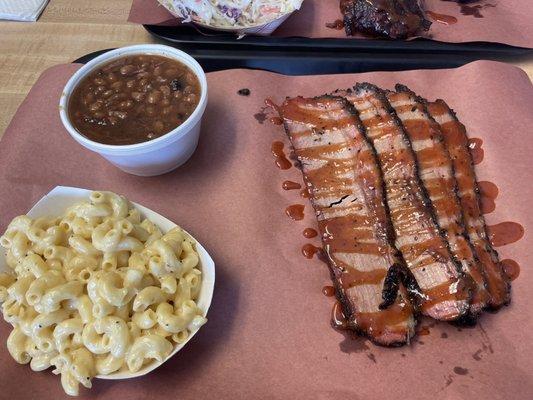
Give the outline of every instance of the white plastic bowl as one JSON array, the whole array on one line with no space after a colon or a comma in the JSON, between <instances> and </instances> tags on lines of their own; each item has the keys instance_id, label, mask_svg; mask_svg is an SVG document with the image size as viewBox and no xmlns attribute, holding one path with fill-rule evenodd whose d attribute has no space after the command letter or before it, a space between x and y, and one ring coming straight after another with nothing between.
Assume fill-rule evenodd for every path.
<instances>
[{"instance_id":1,"label":"white plastic bowl","mask_svg":"<svg viewBox=\"0 0 533 400\"><path fill-rule=\"evenodd\" d=\"M38 201L26 214L34 219L41 217L48 216L61 215L70 206L79 201L88 199L91 192L90 190L71 187L58 186L51 191ZM213 260L203 246L189 234L189 235L196 243L196 249L199 255L202 274L202 280L197 305L202 311L202 316L206 316L212 301L215 279L215 265ZM142 376L152 371L161 365L173 356L179 351L188 343L201 327L195 331L192 331L187 339L184 343L174 346L173 350L170 354L163 362L159 363L154 361L144 366L138 371L134 373L127 371L120 371L107 375L97 375L96 378L113 380L133 378ZM134 207L140 211L142 216L148 218L158 226L163 232L167 232L177 226L173 222L151 210L136 203L130 202ZM0 272L9 272L10 270L6 263L4 251L0 251Z\"/></svg>"},{"instance_id":2,"label":"white plastic bowl","mask_svg":"<svg viewBox=\"0 0 533 400\"><path fill-rule=\"evenodd\" d=\"M97 153L122 170L128 173L140 176L152 176L164 174L178 167L187 161L195 151L199 138L202 118L207 104L208 95L206 75L200 65L190 56L184 52L168 46L152 44L146 44L120 48L102 54L80 68L70 79L67 83L60 98L59 109L61 121L68 132L77 142L86 148ZM164 56L179 61L191 69L199 79L201 94L199 103L191 115L179 126L165 135L152 140L136 144L126 145L109 145L90 140L75 129L71 123L68 114L68 106L70 97L75 87L89 74L94 70L118 58L139 54L147 54Z\"/></svg>"}]
</instances>

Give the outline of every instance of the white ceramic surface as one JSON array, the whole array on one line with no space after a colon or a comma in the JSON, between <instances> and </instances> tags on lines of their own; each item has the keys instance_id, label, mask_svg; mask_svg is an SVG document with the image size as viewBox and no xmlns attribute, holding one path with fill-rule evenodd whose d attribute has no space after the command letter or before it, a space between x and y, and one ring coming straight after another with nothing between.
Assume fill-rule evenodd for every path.
<instances>
[{"instance_id":1,"label":"white ceramic surface","mask_svg":"<svg viewBox=\"0 0 533 400\"><path fill-rule=\"evenodd\" d=\"M51 191L37 202L26 214L34 219L38 217L60 215L70 206L79 201L88 199L91 191L79 188L58 186ZM196 248L200 258L202 276L202 280L200 292L197 302L198 307L202 310L202 316L206 316L211 303L214 289L215 275L215 266L214 262L203 246L189 234L190 237L196 241ZM194 336L198 330L192 332L184 343L179 345L175 345L174 349L168 357L161 363L153 362L146 365L140 370L134 373L128 372L118 372L108 375L97 375L96 377L102 379L127 379L142 376L152 371L161 365L183 348ZM176 226L176 224L157 213L137 203L131 202L132 205L141 212L142 216L148 218L153 222L165 233ZM5 259L4 251L0 251L0 272L10 271Z\"/></svg>"},{"instance_id":2,"label":"white ceramic surface","mask_svg":"<svg viewBox=\"0 0 533 400\"><path fill-rule=\"evenodd\" d=\"M153 176L166 173L178 167L187 161L195 151L199 138L202 118L207 104L208 94L206 75L200 65L190 56L182 51L168 46L152 44L144 44L120 48L107 52L92 60L79 69L66 84L60 99L59 110L62 123L71 136L80 144L90 150L99 154L125 172L140 176ZM153 140L136 144L126 145L112 145L99 143L91 140L79 133L70 122L68 115L68 103L73 90L87 75L97 68L125 55L148 54L163 56L174 59L184 64L194 72L199 80L201 88L201 94L198 106L187 120L170 132Z\"/></svg>"}]
</instances>

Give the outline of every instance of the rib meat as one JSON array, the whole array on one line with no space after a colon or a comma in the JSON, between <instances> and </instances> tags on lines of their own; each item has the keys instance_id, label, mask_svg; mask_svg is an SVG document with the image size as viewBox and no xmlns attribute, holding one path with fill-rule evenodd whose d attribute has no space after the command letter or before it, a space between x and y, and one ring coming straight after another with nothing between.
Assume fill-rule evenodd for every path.
<instances>
[{"instance_id":1,"label":"rib meat","mask_svg":"<svg viewBox=\"0 0 533 400\"><path fill-rule=\"evenodd\" d=\"M446 234L452 255L461 266L463 271L471 276L476 284L471 303L471 308L469 317L472 322L487 304L489 297L483 273L474 250L467 238L463 214L457 193L457 182L455 178L453 164L443 139L442 133L439 126L427 112L424 105L424 101L406 87L401 85L396 85L397 92L387 92L387 98L404 127L416 156L420 176L431 201L433 210L439 226Z\"/></svg>"},{"instance_id":2,"label":"rib meat","mask_svg":"<svg viewBox=\"0 0 533 400\"><path fill-rule=\"evenodd\" d=\"M414 36L423 30L428 30L431 24L426 18L418 0L341 0L340 7L344 17L344 24L347 36L354 35L357 31L397 39L405 38Z\"/></svg>"},{"instance_id":3,"label":"rib meat","mask_svg":"<svg viewBox=\"0 0 533 400\"><path fill-rule=\"evenodd\" d=\"M487 287L490 294L489 307L495 309L507 304L510 300L510 282L500 266L498 254L492 246L488 238L485 221L480 209L479 192L471 155L468 146L468 139L465 126L459 121L454 113L442 99L428 104L427 107L430 114L440 126L447 147L453 163L458 184L459 199L464 213L467 232L481 263L482 268L486 278Z\"/></svg>"},{"instance_id":4,"label":"rib meat","mask_svg":"<svg viewBox=\"0 0 533 400\"><path fill-rule=\"evenodd\" d=\"M343 98L332 96L324 96L311 99L299 97L286 100L279 111L301 167L317 217L324 247L337 295L350 328L366 336L376 343L383 345L400 345L407 342L414 334L415 321L412 306L404 290L397 291L391 305L384 310L380 308L384 283L391 266L395 268L403 262L393 243L392 232L384 199L380 171L372 148L362 133L360 122L353 107Z\"/></svg>"},{"instance_id":5,"label":"rib meat","mask_svg":"<svg viewBox=\"0 0 533 400\"><path fill-rule=\"evenodd\" d=\"M415 155L401 123L380 88L367 83L356 85L353 91L348 91L345 95L358 111L366 133L377 153L379 164L382 169L387 201L393 226L396 234L396 247L401 251L406 262L423 292L421 309L424 314L439 320L456 320L468 313L471 294L471 281L463 275L460 265L454 262L445 239L439 229L431 209L431 204L423 188L418 172Z\"/></svg>"}]
</instances>

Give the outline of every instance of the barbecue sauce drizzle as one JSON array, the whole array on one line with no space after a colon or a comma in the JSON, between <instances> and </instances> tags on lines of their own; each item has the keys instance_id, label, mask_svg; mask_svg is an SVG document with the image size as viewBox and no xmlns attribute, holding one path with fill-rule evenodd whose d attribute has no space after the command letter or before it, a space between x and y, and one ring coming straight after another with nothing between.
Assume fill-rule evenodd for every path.
<instances>
[{"instance_id":1,"label":"barbecue sauce drizzle","mask_svg":"<svg viewBox=\"0 0 533 400\"><path fill-rule=\"evenodd\" d=\"M310 259L314 257L314 255L322 251L323 250L319 247L317 247L312 244L304 244L301 250L305 258Z\"/></svg>"},{"instance_id":2,"label":"barbecue sauce drizzle","mask_svg":"<svg viewBox=\"0 0 533 400\"><path fill-rule=\"evenodd\" d=\"M462 15L468 16L472 16L476 18L485 18L480 12L485 8L493 8L497 6L494 4L475 4L471 5L462 3L458 0L442 0L440 1L452 2L456 3L460 7L460 11ZM480 1L482 0L477 0Z\"/></svg>"},{"instance_id":3,"label":"barbecue sauce drizzle","mask_svg":"<svg viewBox=\"0 0 533 400\"><path fill-rule=\"evenodd\" d=\"M335 294L335 290L333 286L324 286L322 289L322 293L327 297L333 297Z\"/></svg>"},{"instance_id":4,"label":"barbecue sauce drizzle","mask_svg":"<svg viewBox=\"0 0 533 400\"><path fill-rule=\"evenodd\" d=\"M286 170L292 167L291 163L287 158L284 152L284 143L280 141L274 141L271 146L271 151L272 153L275 158L275 163L278 167L279 168L283 170Z\"/></svg>"},{"instance_id":5,"label":"barbecue sauce drizzle","mask_svg":"<svg viewBox=\"0 0 533 400\"><path fill-rule=\"evenodd\" d=\"M389 307L399 282L411 289L412 293L421 293L417 283L409 270L406 271L394 264L389 270L385 278L383 294L383 302L379 308L385 308ZM511 222L499 224L490 232L493 243L504 245L520 239L523 235L523 226ZM493 203L498 193L497 186L489 182L479 182L480 202L487 204ZM345 330L348 326L348 320L344 313L341 303L337 299L332 310L332 323L334 327ZM469 140L468 146L475 165L480 163L484 155L481 139L474 138ZM520 272L520 266L513 260L505 259L500 262L500 267L511 280L517 279ZM318 258L325 262L328 256L319 248L311 244L303 245L302 254L307 258L311 258L318 253ZM296 212L297 218L293 218L293 209L301 207L303 216L303 205L294 205L287 208L286 212L291 218L298 220L300 213ZM323 292L326 296L331 297L335 295L335 289L331 286L324 286ZM310 184L309 190L307 187L301 191L302 197L309 197L312 193L312 188ZM356 282L358 277L352 275L351 279L340 280L346 289L351 284L345 285L349 281ZM496 206L487 205L483 208L485 213L491 212ZM405 309L396 310L399 319L404 317ZM267 100L266 104L279 112L278 106ZM325 248L331 251L327 235L324 239ZM432 289L436 292L449 290L446 284L445 287ZM503 239L508 233L512 233L512 241ZM279 121L269 120L277 125ZM277 150L275 156L280 157ZM375 279L381 279L381 275ZM343 168L342 161L340 167ZM334 238L329 236L329 240Z\"/></svg>"},{"instance_id":6,"label":"barbecue sauce drizzle","mask_svg":"<svg viewBox=\"0 0 533 400\"><path fill-rule=\"evenodd\" d=\"M407 88L397 85L398 92L386 94L397 115L409 114L400 118L406 133L413 145L413 149L420 168L422 183L428 194L439 227L443 227L449 246L450 254L459 266L475 283L471 305L477 314L489 300L489 294L485 287L485 283L483 273L474 256L473 246L465 238L466 233L462 223L462 211L456 189L456 179L453 173L453 167L452 160L446 147L442 140L442 133L437 123L427 114L422 102ZM433 171L438 168L444 168L445 173L427 175L426 172ZM419 149L414 145L420 141L429 143ZM445 252L443 258L448 257Z\"/></svg>"},{"instance_id":7,"label":"barbecue sauce drizzle","mask_svg":"<svg viewBox=\"0 0 533 400\"><path fill-rule=\"evenodd\" d=\"M488 214L494 211L496 207L495 203L495 199L497 198L499 191L498 187L494 183L487 181L479 181L478 184L480 200L480 206L482 214Z\"/></svg>"},{"instance_id":8,"label":"barbecue sauce drizzle","mask_svg":"<svg viewBox=\"0 0 533 400\"><path fill-rule=\"evenodd\" d=\"M495 247L499 247L507 245L515 242L519 240L523 237L524 233L524 229L522 225L515 222L507 221L495 225L487 226L489 237L491 244Z\"/></svg>"},{"instance_id":9,"label":"barbecue sauce drizzle","mask_svg":"<svg viewBox=\"0 0 533 400\"><path fill-rule=\"evenodd\" d=\"M478 138L469 138L468 141L468 148L469 148L472 159L473 164L476 165L480 164L481 162L484 158L484 151L482 147L483 142L482 139Z\"/></svg>"},{"instance_id":10,"label":"barbecue sauce drizzle","mask_svg":"<svg viewBox=\"0 0 533 400\"><path fill-rule=\"evenodd\" d=\"M505 259L500 262L500 264L503 270L512 282L514 280L519 276L520 272L520 268L519 264L515 261L510 259Z\"/></svg>"},{"instance_id":11,"label":"barbecue sauce drizzle","mask_svg":"<svg viewBox=\"0 0 533 400\"><path fill-rule=\"evenodd\" d=\"M303 236L306 238L313 238L317 236L318 234L318 233L315 229L311 228L306 228L303 232Z\"/></svg>"},{"instance_id":12,"label":"barbecue sauce drizzle","mask_svg":"<svg viewBox=\"0 0 533 400\"><path fill-rule=\"evenodd\" d=\"M387 229L374 219L379 218L386 221L386 212L381 200L376 200L376 189L374 181L378 175L377 167L367 174L354 171L364 171L359 166L368 163L377 163L369 146L356 155L345 159L334 158L330 160L324 155L343 151L346 147L361 146L358 141L365 140L359 135L343 143L329 143L324 135L320 140L324 140L323 145L297 149L295 153L300 161L319 159L327 162L321 167L308 171L303 175L307 187L301 191L310 196L330 197L339 198L330 206L341 204L351 192L351 185L357 185L366 188L365 200L370 212L369 216L359 215L363 208L361 204L348 202L346 206L353 208L354 212L344 216L331 217L319 220L319 230L324 233L322 237L324 251L310 244L303 245L302 252L305 257L310 258L317 253L319 257L329 259L329 264L342 271L338 281L343 292L353 286L363 284L381 284L385 278L387 271L383 269L368 271L356 270L337 258L336 253L350 253L373 254L382 257L390 251L386 231L375 233L380 238L374 243L366 243L369 234L365 228L376 224L375 229ZM333 310L333 325L338 328L352 328L369 329L379 335L386 330L393 333L397 328L404 334L402 324L411 313L411 306L402 300L395 298L387 310L370 313L357 312L346 319L342 304L337 302ZM292 109L290 118L317 127L310 130L291 134L292 141L316 133L315 128L322 131L339 129L355 125L355 120L352 115L333 122L328 121L309 114L300 115L298 110ZM350 174L354 174L358 181L354 181ZM349 177L341 177L345 172ZM318 208L317 213L325 212ZM394 259L394 255L389 256Z\"/></svg>"},{"instance_id":13,"label":"barbecue sauce drizzle","mask_svg":"<svg viewBox=\"0 0 533 400\"><path fill-rule=\"evenodd\" d=\"M426 11L426 13L433 21L446 25L452 25L458 22L457 18L453 16L444 14L437 13L432 11Z\"/></svg>"},{"instance_id":14,"label":"barbecue sauce drizzle","mask_svg":"<svg viewBox=\"0 0 533 400\"><path fill-rule=\"evenodd\" d=\"M283 182L282 187L285 190L292 190L301 189L301 184L288 180L287 180Z\"/></svg>"},{"instance_id":15,"label":"barbecue sauce drizzle","mask_svg":"<svg viewBox=\"0 0 533 400\"><path fill-rule=\"evenodd\" d=\"M446 281L439 285L424 287L424 300L421 305L423 312L432 310L435 305L448 301L457 302L468 300L470 291L463 287L461 280L446 243L424 201L423 186L418 182L418 178L410 169L406 168L401 177L390 179L386 187L388 203L394 202L399 205L391 210L391 218L398 236L412 236L413 220L405 210L425 210L419 217L419 231L424 237L412 244L404 245L399 249L407 262L412 262L411 270L421 269L435 262L441 263L443 268L449 268ZM362 114L371 113L363 121L370 139L376 144L384 149L385 143L377 144L384 139L385 135L400 138L404 137L403 128L394 111L389 109L380 92L372 88L368 94L349 96L349 99ZM398 168L402 169L416 161L415 156L410 146L392 146L391 150L384 150L377 154L380 159L383 171L394 171L396 176ZM421 259L422 254L429 256Z\"/></svg>"},{"instance_id":16,"label":"barbecue sauce drizzle","mask_svg":"<svg viewBox=\"0 0 533 400\"><path fill-rule=\"evenodd\" d=\"M471 239L480 261L484 267L487 286L492 296L491 306L497 308L509 302L509 290L506 275L518 276L520 268L514 260L506 260L498 262L497 253L490 248L488 235L492 227L486 225L486 229L468 223L469 219L476 220L482 216L482 206L483 198L487 195L494 198L497 194L497 187L493 184L485 184L481 182L474 188L476 193L466 193L461 196L461 203L467 222L467 231ZM457 120L453 111L441 99L427 104L431 114L438 117L444 115L448 116L445 122L440 125L445 135L445 140L450 151L456 172L464 175L459 181L459 191L468 190L468 185L462 188L462 181L466 185L467 180L475 178L469 164L475 157L475 151L479 152L482 143L481 139L470 139L466 137L466 131L464 125ZM511 222L505 222L492 228L492 236L490 242L498 244L509 243L520 239L523 234L523 227L519 224ZM510 273L505 273L506 267L510 269Z\"/></svg>"},{"instance_id":17,"label":"barbecue sauce drizzle","mask_svg":"<svg viewBox=\"0 0 533 400\"><path fill-rule=\"evenodd\" d=\"M340 19L337 19L337 20L325 24L326 27L331 29L338 30L343 30L345 25L344 26L344 21Z\"/></svg>"},{"instance_id":18,"label":"barbecue sauce drizzle","mask_svg":"<svg viewBox=\"0 0 533 400\"><path fill-rule=\"evenodd\" d=\"M285 211L287 215L288 216L292 219L296 221L302 220L304 217L304 205L300 204L295 204L287 207Z\"/></svg>"}]
</instances>

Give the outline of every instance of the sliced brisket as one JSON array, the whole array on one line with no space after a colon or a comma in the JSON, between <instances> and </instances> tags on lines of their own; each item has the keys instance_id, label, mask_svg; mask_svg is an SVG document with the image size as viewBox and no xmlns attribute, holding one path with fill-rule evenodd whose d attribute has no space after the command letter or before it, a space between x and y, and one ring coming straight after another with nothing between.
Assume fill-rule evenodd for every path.
<instances>
[{"instance_id":1,"label":"sliced brisket","mask_svg":"<svg viewBox=\"0 0 533 400\"><path fill-rule=\"evenodd\" d=\"M439 124L447 147L454 165L455 174L458 184L458 192L460 201L464 214L467 232L480 261L485 275L490 296L489 304L490 308L496 309L510 302L510 283L500 265L498 255L492 246L487 235L485 220L481 211L479 197L479 189L477 183L471 155L468 146L468 139L465 126L459 121L454 113L442 99L428 104L427 107L430 114Z\"/></svg>"},{"instance_id":2,"label":"sliced brisket","mask_svg":"<svg viewBox=\"0 0 533 400\"><path fill-rule=\"evenodd\" d=\"M387 92L387 97L404 127L416 156L420 176L431 201L433 210L438 222L439 228L445 232L452 255L457 262L461 264L463 271L471 276L476 284L476 289L473 294L471 308L470 319L474 320L487 304L489 297L486 287L484 275L474 250L467 238L463 213L457 193L457 182L455 178L453 164L443 139L442 133L439 126L427 112L423 100L405 86L396 85L397 92Z\"/></svg>"},{"instance_id":3,"label":"sliced brisket","mask_svg":"<svg viewBox=\"0 0 533 400\"><path fill-rule=\"evenodd\" d=\"M380 88L370 84L359 84L345 94L347 98L356 108L365 129L365 133L375 148L383 175L387 201L393 226L396 234L396 247L401 251L406 262L423 292L421 309L424 314L439 320L456 320L464 316L469 310L469 303L471 295L471 280L465 278L460 265L454 262L443 234L440 230L431 209L431 204L421 182L414 152L402 125Z\"/></svg>"},{"instance_id":4,"label":"sliced brisket","mask_svg":"<svg viewBox=\"0 0 533 400\"><path fill-rule=\"evenodd\" d=\"M354 109L345 99L333 96L323 96L311 99L299 97L286 100L279 110L284 121L284 125L302 169L304 177L318 221L324 247L337 295L350 328L366 336L376 343L383 345L398 345L406 343L414 334L415 319L412 306L403 289L397 290L398 267L404 262L393 244L393 232L384 199L381 175L373 149L362 133L362 127ZM392 304L385 309L379 308L383 301L382 290L387 276L388 294L393 293ZM388 276L390 266L394 266L395 273Z\"/></svg>"}]
</instances>

